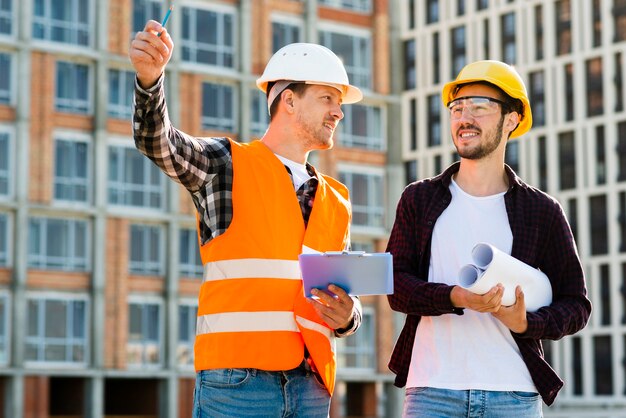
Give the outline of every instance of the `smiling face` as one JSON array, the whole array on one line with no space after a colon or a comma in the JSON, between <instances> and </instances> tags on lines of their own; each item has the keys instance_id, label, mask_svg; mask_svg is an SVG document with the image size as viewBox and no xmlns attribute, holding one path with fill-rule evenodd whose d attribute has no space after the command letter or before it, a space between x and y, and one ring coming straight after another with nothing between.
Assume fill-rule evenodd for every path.
<instances>
[{"instance_id":1,"label":"smiling face","mask_svg":"<svg viewBox=\"0 0 626 418\"><path fill-rule=\"evenodd\" d=\"M296 118L295 122L298 134L303 142L306 149L310 150L319 149L330 149L333 145L333 134L339 122L344 116L341 110L341 92L333 87L322 85L310 85L303 94L294 101L296 112Z\"/></svg>"},{"instance_id":2,"label":"smiling face","mask_svg":"<svg viewBox=\"0 0 626 418\"><path fill-rule=\"evenodd\" d=\"M454 144L460 157L465 159L476 160L484 158L492 154L498 150L503 155L508 133L504 131L504 124L508 115L505 115L500 102L504 102L506 98L496 89L484 84L471 84L460 87L454 98L482 97L495 99L487 104L495 107L492 112L484 111L476 111L474 116L468 107L456 109L457 118L451 118L451 133ZM471 106L468 102L467 106Z\"/></svg>"}]
</instances>

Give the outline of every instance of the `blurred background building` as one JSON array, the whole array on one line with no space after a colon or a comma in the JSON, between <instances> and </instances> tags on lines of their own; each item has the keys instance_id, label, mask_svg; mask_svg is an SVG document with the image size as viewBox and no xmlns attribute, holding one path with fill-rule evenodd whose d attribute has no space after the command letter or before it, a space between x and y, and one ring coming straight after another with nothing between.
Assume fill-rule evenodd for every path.
<instances>
[{"instance_id":1,"label":"blurred background building","mask_svg":"<svg viewBox=\"0 0 626 418\"><path fill-rule=\"evenodd\" d=\"M314 165L348 185L353 197L353 249L384 251L399 194L408 182L436 174L457 159L449 134L447 116L440 100L441 87L468 62L492 57L515 65L528 84L534 112L534 129L509 144L506 161L527 181L557 197L565 208L577 239L595 309L588 327L576 336L546 345L546 355L567 383L554 406L545 412L546 417L626 417L626 119L623 82L626 47L626 0L162 0L0 0L0 418L79 417L190 417L193 392L193 343L197 295L202 270L198 254L193 207L186 191L162 175L154 165L134 149L130 124L134 75L127 56L129 41L148 19L161 20L170 4L176 5L167 26L177 45L167 70L166 87L170 117L176 126L196 136L230 136L245 142L262 136L268 121L265 98L254 84L272 53L285 44L298 41L323 43L344 60L351 82L365 91L363 103L345 106L335 150L312 155ZM403 397L386 365L403 317L390 311L385 297L364 298L365 321L357 335L339 341L339 380L332 407L332 417L399 417Z\"/></svg>"}]
</instances>

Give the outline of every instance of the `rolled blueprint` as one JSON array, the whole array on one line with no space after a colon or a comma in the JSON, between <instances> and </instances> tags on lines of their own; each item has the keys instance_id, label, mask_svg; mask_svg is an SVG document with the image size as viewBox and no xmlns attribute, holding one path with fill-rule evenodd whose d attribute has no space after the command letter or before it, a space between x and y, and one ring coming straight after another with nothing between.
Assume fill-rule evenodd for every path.
<instances>
[{"instance_id":1,"label":"rolled blueprint","mask_svg":"<svg viewBox=\"0 0 626 418\"><path fill-rule=\"evenodd\" d=\"M494 286L500 283L505 287L501 305L508 306L515 304L515 287L520 284L524 293L526 309L529 312L533 312L544 306L548 306L552 301L552 289L549 279L544 273L501 251L489 244L479 243L472 249L472 258L474 263L463 266L459 272L459 282L460 286L476 294L483 294L487 292Z\"/></svg>"}]
</instances>

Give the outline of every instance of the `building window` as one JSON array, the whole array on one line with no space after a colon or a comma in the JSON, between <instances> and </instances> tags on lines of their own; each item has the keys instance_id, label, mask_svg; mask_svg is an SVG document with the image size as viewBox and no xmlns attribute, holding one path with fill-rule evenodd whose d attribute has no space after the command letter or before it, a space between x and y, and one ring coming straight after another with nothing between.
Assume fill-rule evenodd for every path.
<instances>
[{"instance_id":1,"label":"building window","mask_svg":"<svg viewBox=\"0 0 626 418\"><path fill-rule=\"evenodd\" d=\"M573 64L569 63L571 64L566 64L564 68L565 72L565 101L564 105L565 111L565 121L572 121L574 117L574 83Z\"/></svg>"},{"instance_id":2,"label":"building window","mask_svg":"<svg viewBox=\"0 0 626 418\"><path fill-rule=\"evenodd\" d=\"M597 336L593 337L594 356L595 395L613 395L613 373L612 350L611 343L612 339L610 335L605 336Z\"/></svg>"},{"instance_id":3,"label":"building window","mask_svg":"<svg viewBox=\"0 0 626 418\"><path fill-rule=\"evenodd\" d=\"M451 60L452 64L451 71L452 71L451 76L452 79L456 79L457 75L466 64L466 49L465 45L466 35L465 26L462 26L451 29Z\"/></svg>"},{"instance_id":4,"label":"building window","mask_svg":"<svg viewBox=\"0 0 626 418\"><path fill-rule=\"evenodd\" d=\"M570 0L560 0L555 3L556 27L556 49L557 55L562 55L571 53L572 49L571 18L571 11Z\"/></svg>"},{"instance_id":5,"label":"building window","mask_svg":"<svg viewBox=\"0 0 626 418\"><path fill-rule=\"evenodd\" d=\"M89 46L90 42L90 30L92 26L90 16L90 7L93 3L88 0L34 0L33 34L33 38L84 46Z\"/></svg>"},{"instance_id":6,"label":"building window","mask_svg":"<svg viewBox=\"0 0 626 418\"><path fill-rule=\"evenodd\" d=\"M427 113L427 121L428 131L427 142L429 147L437 146L441 144L441 101L440 103L441 96L438 94L434 94L427 97L428 104Z\"/></svg>"},{"instance_id":7,"label":"building window","mask_svg":"<svg viewBox=\"0 0 626 418\"><path fill-rule=\"evenodd\" d=\"M501 41L502 49L501 53L504 62L512 65L516 63L516 30L515 13L509 13L501 16Z\"/></svg>"},{"instance_id":8,"label":"building window","mask_svg":"<svg viewBox=\"0 0 626 418\"><path fill-rule=\"evenodd\" d=\"M409 112L410 110L409 119L409 126L410 146L410 150L413 151L417 150L418 146L417 133L417 100L413 97L410 101Z\"/></svg>"},{"instance_id":9,"label":"building window","mask_svg":"<svg viewBox=\"0 0 626 418\"><path fill-rule=\"evenodd\" d=\"M12 87L14 83L12 78L13 76L13 62L12 55L7 53L0 53L0 104L6 105L10 105L13 101ZM2 20L0 16L0 22Z\"/></svg>"},{"instance_id":10,"label":"building window","mask_svg":"<svg viewBox=\"0 0 626 418\"><path fill-rule=\"evenodd\" d=\"M197 316L197 306L189 304L181 304L179 307L178 318L179 316L179 334L177 352L177 364L184 367L194 366L194 346Z\"/></svg>"},{"instance_id":11,"label":"building window","mask_svg":"<svg viewBox=\"0 0 626 418\"><path fill-rule=\"evenodd\" d=\"M161 21L162 15L162 6L163 2L159 0L133 0L133 13L132 17L133 21L133 33L135 33L143 30L148 20Z\"/></svg>"},{"instance_id":12,"label":"building window","mask_svg":"<svg viewBox=\"0 0 626 418\"><path fill-rule=\"evenodd\" d=\"M368 89L372 87L372 64L371 41L369 36L360 36L351 34L322 31L319 34L321 44L332 50L343 62L351 84Z\"/></svg>"},{"instance_id":13,"label":"building window","mask_svg":"<svg viewBox=\"0 0 626 418\"><path fill-rule=\"evenodd\" d=\"M56 68L56 84L55 107L56 111L83 114L87 114L91 112L90 77L90 71L88 66L69 62L57 61Z\"/></svg>"},{"instance_id":14,"label":"building window","mask_svg":"<svg viewBox=\"0 0 626 418\"><path fill-rule=\"evenodd\" d=\"M158 366L161 364L162 340L162 329L161 306L160 302L151 302L131 301L129 304L129 329L127 347L127 364L132 367L143 366Z\"/></svg>"},{"instance_id":15,"label":"building window","mask_svg":"<svg viewBox=\"0 0 626 418\"><path fill-rule=\"evenodd\" d=\"M327 6L360 12L366 13L370 13L372 10L372 0L320 0L321 5Z\"/></svg>"},{"instance_id":16,"label":"building window","mask_svg":"<svg viewBox=\"0 0 626 418\"><path fill-rule=\"evenodd\" d=\"M622 316L621 321L622 325L626 324L626 263L622 263L621 265L622 277L620 289L621 297ZM626 344L626 334L624 337L624 341ZM625 368L626 367L626 363L624 363Z\"/></svg>"},{"instance_id":17,"label":"building window","mask_svg":"<svg viewBox=\"0 0 626 418\"><path fill-rule=\"evenodd\" d=\"M612 9L613 15L615 32L614 37L614 42L620 42L626 40L626 0L614 0Z\"/></svg>"},{"instance_id":18,"label":"building window","mask_svg":"<svg viewBox=\"0 0 626 418\"><path fill-rule=\"evenodd\" d=\"M542 60L544 56L544 38L543 9L543 5L537 5L534 10L535 28L535 59L538 61Z\"/></svg>"},{"instance_id":19,"label":"building window","mask_svg":"<svg viewBox=\"0 0 626 418\"><path fill-rule=\"evenodd\" d=\"M25 361L30 362L87 364L88 351L87 322L87 303L84 299L31 297L27 301L27 329L25 341Z\"/></svg>"},{"instance_id":20,"label":"building window","mask_svg":"<svg viewBox=\"0 0 626 418\"><path fill-rule=\"evenodd\" d=\"M235 35L234 25L235 21L234 13L183 7L182 12L182 61L192 62L230 68L235 68L234 53L235 43L234 39Z\"/></svg>"},{"instance_id":21,"label":"building window","mask_svg":"<svg viewBox=\"0 0 626 418\"><path fill-rule=\"evenodd\" d=\"M55 142L55 166L54 189L54 196L55 200L78 202L87 202L89 194L89 169L90 165L89 144L85 141L66 138L57 138Z\"/></svg>"},{"instance_id":22,"label":"building window","mask_svg":"<svg viewBox=\"0 0 626 418\"><path fill-rule=\"evenodd\" d=\"M487 18L483 20L483 29L484 33L483 42L484 56L488 57L489 55L490 57L490 22L488 18Z\"/></svg>"},{"instance_id":23,"label":"building window","mask_svg":"<svg viewBox=\"0 0 626 418\"><path fill-rule=\"evenodd\" d=\"M404 42L404 48L405 56L404 60L405 66L405 90L415 89L416 85L416 70L415 41L416 40L412 39Z\"/></svg>"},{"instance_id":24,"label":"building window","mask_svg":"<svg viewBox=\"0 0 626 418\"><path fill-rule=\"evenodd\" d=\"M592 37L592 46L597 47L601 45L602 41L602 30L601 7L601 0L593 0L593 4L592 6L593 10L592 17L592 26L593 30Z\"/></svg>"},{"instance_id":25,"label":"building window","mask_svg":"<svg viewBox=\"0 0 626 418\"><path fill-rule=\"evenodd\" d=\"M571 230L575 241L579 240L578 239L578 227L577 229L578 223L578 210L577 202L576 198L572 198L567 201L567 215Z\"/></svg>"},{"instance_id":26,"label":"building window","mask_svg":"<svg viewBox=\"0 0 626 418\"><path fill-rule=\"evenodd\" d=\"M558 137L559 159L560 189L563 190L572 189L576 187L576 163L575 140L573 132L560 133Z\"/></svg>"},{"instance_id":27,"label":"building window","mask_svg":"<svg viewBox=\"0 0 626 418\"><path fill-rule=\"evenodd\" d=\"M375 349L376 345L375 316L373 310L364 306L363 313L362 324L358 332L348 338L343 338L337 339L337 366L346 369L358 369L374 371L377 365Z\"/></svg>"},{"instance_id":28,"label":"building window","mask_svg":"<svg viewBox=\"0 0 626 418\"><path fill-rule=\"evenodd\" d=\"M342 146L349 147L380 151L386 148L382 132L382 121L381 108L376 106L353 104L343 108L344 118L339 125L340 129L340 142Z\"/></svg>"},{"instance_id":29,"label":"building window","mask_svg":"<svg viewBox=\"0 0 626 418\"><path fill-rule=\"evenodd\" d=\"M488 8L489 6L489 0L476 0L476 9L479 10L484 10Z\"/></svg>"},{"instance_id":30,"label":"building window","mask_svg":"<svg viewBox=\"0 0 626 418\"><path fill-rule=\"evenodd\" d=\"M434 32L432 40L432 55L433 63L432 67L433 73L433 84L438 84L440 81L440 72L441 68L440 61L439 32Z\"/></svg>"},{"instance_id":31,"label":"building window","mask_svg":"<svg viewBox=\"0 0 626 418\"><path fill-rule=\"evenodd\" d=\"M180 229L180 262L179 271L181 277L185 277L202 278L203 274L203 265L201 260L198 242L198 236L196 231L192 229Z\"/></svg>"},{"instance_id":32,"label":"building window","mask_svg":"<svg viewBox=\"0 0 626 418\"><path fill-rule=\"evenodd\" d=\"M382 228L384 219L384 204L383 173L379 173L340 170L340 181L346 185L351 192L352 214L352 219L353 225L378 228Z\"/></svg>"},{"instance_id":33,"label":"building window","mask_svg":"<svg viewBox=\"0 0 626 418\"><path fill-rule=\"evenodd\" d=\"M274 21L272 24L272 48L273 52L277 51L281 48L289 44L293 43L300 42L301 38L301 29L299 25L281 21Z\"/></svg>"},{"instance_id":34,"label":"building window","mask_svg":"<svg viewBox=\"0 0 626 418\"><path fill-rule=\"evenodd\" d=\"M408 29L414 29L415 27L415 23L416 19L415 18L416 9L415 4L415 0L408 0Z\"/></svg>"},{"instance_id":35,"label":"building window","mask_svg":"<svg viewBox=\"0 0 626 418\"><path fill-rule=\"evenodd\" d=\"M586 61L586 77L587 97L586 101L587 105L587 116L594 116L603 114L603 71L602 58L595 58Z\"/></svg>"},{"instance_id":36,"label":"building window","mask_svg":"<svg viewBox=\"0 0 626 418\"><path fill-rule=\"evenodd\" d=\"M539 179L538 186L542 191L547 192L548 186L548 172L547 165L548 167L547 158L547 145L545 136L540 136L538 139L538 175Z\"/></svg>"},{"instance_id":37,"label":"building window","mask_svg":"<svg viewBox=\"0 0 626 418\"><path fill-rule=\"evenodd\" d=\"M114 69L109 69L109 94L108 113L110 117L129 120L132 118L132 110L135 81L135 73L131 71L118 70Z\"/></svg>"},{"instance_id":38,"label":"building window","mask_svg":"<svg viewBox=\"0 0 626 418\"><path fill-rule=\"evenodd\" d=\"M10 133L6 131L3 132L4 129L0 129L0 196L9 196L12 192L11 182L12 178L11 174L13 161L12 157L11 137Z\"/></svg>"},{"instance_id":39,"label":"building window","mask_svg":"<svg viewBox=\"0 0 626 418\"><path fill-rule=\"evenodd\" d=\"M589 199L590 212L589 223L591 242L591 254L594 255L608 254L608 233L607 210L607 202L606 195L598 195L596 196L591 196Z\"/></svg>"},{"instance_id":40,"label":"building window","mask_svg":"<svg viewBox=\"0 0 626 418\"><path fill-rule=\"evenodd\" d=\"M577 336L573 336L570 340L572 347L572 356L571 360L572 372L572 389L574 395L583 395L583 373L582 358L583 360L581 338Z\"/></svg>"},{"instance_id":41,"label":"building window","mask_svg":"<svg viewBox=\"0 0 626 418\"><path fill-rule=\"evenodd\" d=\"M532 111L533 125L538 126L544 126L546 122L545 97L544 71L537 71L529 74L530 84L530 98Z\"/></svg>"},{"instance_id":42,"label":"building window","mask_svg":"<svg viewBox=\"0 0 626 418\"><path fill-rule=\"evenodd\" d=\"M595 148L596 180L596 184L600 185L606 183L606 171L605 142L604 125L598 125L595 129Z\"/></svg>"},{"instance_id":43,"label":"building window","mask_svg":"<svg viewBox=\"0 0 626 418\"><path fill-rule=\"evenodd\" d=\"M34 217L29 220L28 254L28 267L36 269L72 271L88 271L90 267L90 251L89 226L87 220Z\"/></svg>"},{"instance_id":44,"label":"building window","mask_svg":"<svg viewBox=\"0 0 626 418\"><path fill-rule=\"evenodd\" d=\"M513 171L519 172L519 141L515 140L511 140L507 142L505 156L505 163L510 166Z\"/></svg>"},{"instance_id":45,"label":"building window","mask_svg":"<svg viewBox=\"0 0 626 418\"><path fill-rule=\"evenodd\" d=\"M0 266L7 266L9 263L9 226L8 215L4 213L0 213Z\"/></svg>"},{"instance_id":46,"label":"building window","mask_svg":"<svg viewBox=\"0 0 626 418\"><path fill-rule=\"evenodd\" d=\"M619 213L618 217L620 242L619 252L626 253L626 192L620 192L618 197L619 201ZM0 235L0 243L2 239L2 235ZM1 223L0 225L0 233L1 231Z\"/></svg>"},{"instance_id":47,"label":"building window","mask_svg":"<svg viewBox=\"0 0 626 418\"><path fill-rule=\"evenodd\" d=\"M164 176L156 165L133 148L121 146L109 146L109 170L108 193L109 203L115 205L162 209L165 201L165 195Z\"/></svg>"},{"instance_id":48,"label":"building window","mask_svg":"<svg viewBox=\"0 0 626 418\"><path fill-rule=\"evenodd\" d=\"M234 132L235 128L234 110L235 106L234 101L234 90L232 86L204 82L202 85L202 117L201 121L202 125L202 129L209 130L215 130L227 132Z\"/></svg>"},{"instance_id":49,"label":"building window","mask_svg":"<svg viewBox=\"0 0 626 418\"><path fill-rule=\"evenodd\" d=\"M251 93L252 118L251 121L251 136L261 138L265 133L269 124L270 118L269 118L267 98L265 93L258 89L254 89Z\"/></svg>"},{"instance_id":50,"label":"building window","mask_svg":"<svg viewBox=\"0 0 626 418\"><path fill-rule=\"evenodd\" d=\"M466 4L465 0L457 0L457 14L458 16L462 16L465 15L466 9Z\"/></svg>"},{"instance_id":51,"label":"building window","mask_svg":"<svg viewBox=\"0 0 626 418\"><path fill-rule=\"evenodd\" d=\"M417 162L416 160L412 160L410 161L406 161L404 165L405 165L405 184L409 184L414 182L417 181L418 177L418 171Z\"/></svg>"},{"instance_id":52,"label":"building window","mask_svg":"<svg viewBox=\"0 0 626 418\"><path fill-rule=\"evenodd\" d=\"M623 92L622 65L622 54L618 52L615 55L615 74L614 78L615 88L615 112L620 112L624 109L623 102Z\"/></svg>"},{"instance_id":53,"label":"building window","mask_svg":"<svg viewBox=\"0 0 626 418\"><path fill-rule=\"evenodd\" d=\"M135 224L130 226L130 243L129 266L129 272L132 274L161 276L164 274L164 231L160 226L148 225L139 225Z\"/></svg>"},{"instance_id":54,"label":"building window","mask_svg":"<svg viewBox=\"0 0 626 418\"><path fill-rule=\"evenodd\" d=\"M612 296L611 293L610 276L610 272L609 265L605 264L600 266L600 293L601 297L600 310L600 321L601 325L606 326L611 325L611 300Z\"/></svg>"},{"instance_id":55,"label":"building window","mask_svg":"<svg viewBox=\"0 0 626 418\"><path fill-rule=\"evenodd\" d=\"M9 315L8 298L6 294L0 294L0 364L5 366L8 362L9 344L9 334L8 330L9 324Z\"/></svg>"},{"instance_id":56,"label":"building window","mask_svg":"<svg viewBox=\"0 0 626 418\"><path fill-rule=\"evenodd\" d=\"M616 152L618 160L618 181L626 181L626 122L620 122L617 127L618 133L617 137L617 141Z\"/></svg>"},{"instance_id":57,"label":"building window","mask_svg":"<svg viewBox=\"0 0 626 418\"><path fill-rule=\"evenodd\" d=\"M432 176L433 175L434 176L442 172L442 156L440 155L437 155L433 156L433 168L434 168Z\"/></svg>"},{"instance_id":58,"label":"building window","mask_svg":"<svg viewBox=\"0 0 626 418\"><path fill-rule=\"evenodd\" d=\"M16 19L13 15L13 0L0 0L0 34L9 35L13 34L13 23Z\"/></svg>"},{"instance_id":59,"label":"building window","mask_svg":"<svg viewBox=\"0 0 626 418\"><path fill-rule=\"evenodd\" d=\"M426 23L429 24L437 22L439 19L439 0L427 0L426 3Z\"/></svg>"}]
</instances>

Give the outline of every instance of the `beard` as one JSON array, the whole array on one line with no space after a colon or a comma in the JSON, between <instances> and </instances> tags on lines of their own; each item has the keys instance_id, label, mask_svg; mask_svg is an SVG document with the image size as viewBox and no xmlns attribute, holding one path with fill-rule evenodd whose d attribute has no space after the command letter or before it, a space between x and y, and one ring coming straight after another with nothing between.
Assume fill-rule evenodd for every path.
<instances>
[{"instance_id":1,"label":"beard","mask_svg":"<svg viewBox=\"0 0 626 418\"><path fill-rule=\"evenodd\" d=\"M300 130L303 134L303 140L308 149L331 149L334 143L333 136L334 138L334 132L330 134L324 126L323 124L309 120L301 114L297 117L297 122L300 126ZM334 124L335 120L328 120L324 122L330 122Z\"/></svg>"},{"instance_id":2,"label":"beard","mask_svg":"<svg viewBox=\"0 0 626 418\"><path fill-rule=\"evenodd\" d=\"M472 160L476 160L481 159L489 155L497 149L502 139L504 115L502 115L496 128L492 132L487 132L483 142L472 148L461 148L455 144L457 152L461 158ZM482 134L483 130L474 125L465 125L459 128L471 128L477 130Z\"/></svg>"}]
</instances>

